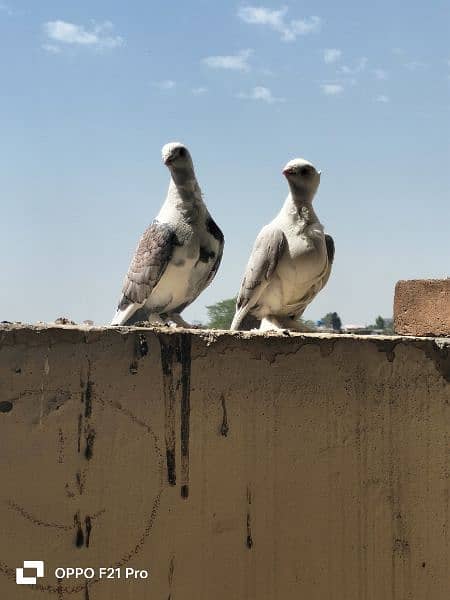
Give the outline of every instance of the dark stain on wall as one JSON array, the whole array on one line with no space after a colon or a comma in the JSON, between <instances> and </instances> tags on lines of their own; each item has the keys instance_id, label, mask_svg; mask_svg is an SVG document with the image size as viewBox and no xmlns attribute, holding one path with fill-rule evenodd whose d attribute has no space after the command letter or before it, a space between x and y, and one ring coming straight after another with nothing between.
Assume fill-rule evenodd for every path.
<instances>
[{"instance_id":1,"label":"dark stain on wall","mask_svg":"<svg viewBox=\"0 0 450 600\"><path fill-rule=\"evenodd\" d=\"M138 363L135 359L134 361L132 361L130 365L129 370L132 375L136 375L138 372Z\"/></svg>"},{"instance_id":2,"label":"dark stain on wall","mask_svg":"<svg viewBox=\"0 0 450 600\"><path fill-rule=\"evenodd\" d=\"M77 448L79 454L81 451L81 442L82 426L83 418L82 414L79 414L78 419L78 427L77 444Z\"/></svg>"},{"instance_id":3,"label":"dark stain on wall","mask_svg":"<svg viewBox=\"0 0 450 600\"><path fill-rule=\"evenodd\" d=\"M189 495L189 447L190 425L190 389L191 367L191 337L187 335L182 335L180 341L180 351L179 353L181 365L181 428L180 432L181 440L181 477L182 483L181 496L186 499Z\"/></svg>"},{"instance_id":4,"label":"dark stain on wall","mask_svg":"<svg viewBox=\"0 0 450 600\"><path fill-rule=\"evenodd\" d=\"M139 334L138 339L138 351L141 358L142 358L148 355L149 349L147 340L144 334Z\"/></svg>"},{"instance_id":5,"label":"dark stain on wall","mask_svg":"<svg viewBox=\"0 0 450 600\"><path fill-rule=\"evenodd\" d=\"M422 348L428 358L433 361L436 369L446 382L450 383L450 344L435 340L432 348L430 348L429 344L425 344Z\"/></svg>"},{"instance_id":6,"label":"dark stain on wall","mask_svg":"<svg viewBox=\"0 0 450 600\"><path fill-rule=\"evenodd\" d=\"M74 514L74 524L76 531L75 545L79 548L83 546L84 544L84 533L81 524L79 513Z\"/></svg>"},{"instance_id":7,"label":"dark stain on wall","mask_svg":"<svg viewBox=\"0 0 450 600\"><path fill-rule=\"evenodd\" d=\"M84 398L85 410L84 414L85 418L90 418L92 413L92 405L93 387L93 383L89 380L88 379L84 393Z\"/></svg>"},{"instance_id":8,"label":"dark stain on wall","mask_svg":"<svg viewBox=\"0 0 450 600\"><path fill-rule=\"evenodd\" d=\"M247 487L247 506L246 529L246 534L247 532L246 541L246 545L249 550L253 547L253 543L251 523L251 513L252 495L251 491L249 487Z\"/></svg>"},{"instance_id":9,"label":"dark stain on wall","mask_svg":"<svg viewBox=\"0 0 450 600\"><path fill-rule=\"evenodd\" d=\"M61 464L64 462L65 439L64 434L62 428L58 428L58 463Z\"/></svg>"},{"instance_id":10,"label":"dark stain on wall","mask_svg":"<svg viewBox=\"0 0 450 600\"><path fill-rule=\"evenodd\" d=\"M86 534L86 538L85 542L86 548L89 548L92 528L92 521L90 517L91 516L86 516L85 521Z\"/></svg>"},{"instance_id":11,"label":"dark stain on wall","mask_svg":"<svg viewBox=\"0 0 450 600\"><path fill-rule=\"evenodd\" d=\"M386 357L389 362L393 362L395 358L395 348L399 341L394 340L384 339L373 339L379 352L385 353Z\"/></svg>"},{"instance_id":12,"label":"dark stain on wall","mask_svg":"<svg viewBox=\"0 0 450 600\"><path fill-rule=\"evenodd\" d=\"M224 395L222 393L221 397L222 413L223 411L222 423L220 428L220 432L222 436L227 437L229 430L228 420L227 413L226 403Z\"/></svg>"},{"instance_id":13,"label":"dark stain on wall","mask_svg":"<svg viewBox=\"0 0 450 600\"><path fill-rule=\"evenodd\" d=\"M181 496L186 499L189 495L189 447L190 425L191 349L191 337L186 334L172 334L159 336L165 410L165 430L167 473L167 478L170 485L176 485L176 436L175 432L176 422L176 408L179 401L180 411L180 439L181 461Z\"/></svg>"},{"instance_id":14,"label":"dark stain on wall","mask_svg":"<svg viewBox=\"0 0 450 600\"><path fill-rule=\"evenodd\" d=\"M176 486L176 471L175 448L175 392L173 378L173 360L175 352L174 344L175 336L161 336L159 337L160 345L161 362L163 381L163 390L165 410L165 439L166 449L167 477L169 485Z\"/></svg>"},{"instance_id":15,"label":"dark stain on wall","mask_svg":"<svg viewBox=\"0 0 450 600\"><path fill-rule=\"evenodd\" d=\"M8 401L1 401L0 404L0 412L5 413L7 413L11 411L13 407L13 406L12 402Z\"/></svg>"},{"instance_id":16,"label":"dark stain on wall","mask_svg":"<svg viewBox=\"0 0 450 600\"><path fill-rule=\"evenodd\" d=\"M96 433L94 429L89 426L87 426L86 431L86 438L85 457L87 460L91 460L93 456L94 443L96 435Z\"/></svg>"}]
</instances>

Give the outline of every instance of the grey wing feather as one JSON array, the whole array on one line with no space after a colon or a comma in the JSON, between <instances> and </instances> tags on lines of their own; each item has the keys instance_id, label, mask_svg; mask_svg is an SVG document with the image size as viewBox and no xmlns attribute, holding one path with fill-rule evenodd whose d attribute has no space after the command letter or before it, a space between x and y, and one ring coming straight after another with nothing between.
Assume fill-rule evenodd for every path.
<instances>
[{"instance_id":1,"label":"grey wing feather","mask_svg":"<svg viewBox=\"0 0 450 600\"><path fill-rule=\"evenodd\" d=\"M206 287L211 283L215 276L220 266L220 265L222 258L223 252L224 242L222 241L216 257L216 259L209 274L209 275L204 287Z\"/></svg>"},{"instance_id":2,"label":"grey wing feather","mask_svg":"<svg viewBox=\"0 0 450 600\"><path fill-rule=\"evenodd\" d=\"M209 233L216 239L219 244L219 247L216 254L212 253L212 257L214 258L214 262L212 263L210 271L199 281L195 296L196 297L212 282L219 268L222 259L224 244L224 237L222 231L209 214L206 223L206 227ZM206 260L209 260L208 252L206 252Z\"/></svg>"},{"instance_id":3,"label":"grey wing feather","mask_svg":"<svg viewBox=\"0 0 450 600\"><path fill-rule=\"evenodd\" d=\"M329 234L325 234L325 239L328 261L328 266L326 272L322 278L321 285L319 291L324 288L329 279L331 273L331 269L334 261L335 253L335 246L333 238Z\"/></svg>"},{"instance_id":4,"label":"grey wing feather","mask_svg":"<svg viewBox=\"0 0 450 600\"><path fill-rule=\"evenodd\" d=\"M214 278L219 268L221 261L223 252L224 244L224 236L221 230L217 224L209 214L206 222L206 226L208 231L219 243L219 249L216 258L206 282L205 287L209 285Z\"/></svg>"},{"instance_id":5,"label":"grey wing feather","mask_svg":"<svg viewBox=\"0 0 450 600\"><path fill-rule=\"evenodd\" d=\"M141 237L123 284L121 299L118 306L119 311L134 303L142 304L150 295L153 289L158 283L172 256L174 248L178 243L175 231L169 225L153 221Z\"/></svg>"},{"instance_id":6,"label":"grey wing feather","mask_svg":"<svg viewBox=\"0 0 450 600\"><path fill-rule=\"evenodd\" d=\"M328 234L325 234L325 239L328 258L329 263L332 264L334 260L335 252L335 246L333 238Z\"/></svg>"},{"instance_id":7,"label":"grey wing feather","mask_svg":"<svg viewBox=\"0 0 450 600\"><path fill-rule=\"evenodd\" d=\"M284 233L278 229L270 229L265 227L261 231L257 238L248 263L237 301L237 308L241 309L248 305L254 304L259 295L260 290L266 285L277 266L279 260L285 249L287 243Z\"/></svg>"},{"instance_id":8,"label":"grey wing feather","mask_svg":"<svg viewBox=\"0 0 450 600\"><path fill-rule=\"evenodd\" d=\"M202 284L200 292L204 290L213 280L219 268L221 262L223 251L223 245L222 245L218 252L216 259L210 271L206 280L206 281L202 282Z\"/></svg>"}]
</instances>

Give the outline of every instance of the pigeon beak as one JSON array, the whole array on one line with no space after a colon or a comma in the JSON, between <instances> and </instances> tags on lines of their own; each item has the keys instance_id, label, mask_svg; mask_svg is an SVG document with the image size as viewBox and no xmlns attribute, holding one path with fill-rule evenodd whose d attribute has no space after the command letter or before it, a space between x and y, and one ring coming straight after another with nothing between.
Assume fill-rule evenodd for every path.
<instances>
[{"instance_id":1,"label":"pigeon beak","mask_svg":"<svg viewBox=\"0 0 450 600\"><path fill-rule=\"evenodd\" d=\"M292 171L288 168L284 169L283 168L282 174L286 177L288 177L288 175L292 174Z\"/></svg>"},{"instance_id":2,"label":"pigeon beak","mask_svg":"<svg viewBox=\"0 0 450 600\"><path fill-rule=\"evenodd\" d=\"M166 166L170 166L171 165L173 160L170 156L165 159L164 158L164 163Z\"/></svg>"}]
</instances>

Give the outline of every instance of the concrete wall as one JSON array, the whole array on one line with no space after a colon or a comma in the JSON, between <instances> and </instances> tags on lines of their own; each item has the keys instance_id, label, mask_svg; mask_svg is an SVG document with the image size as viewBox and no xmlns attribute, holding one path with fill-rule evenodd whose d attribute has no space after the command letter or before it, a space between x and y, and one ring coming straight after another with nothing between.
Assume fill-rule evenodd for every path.
<instances>
[{"instance_id":1,"label":"concrete wall","mask_svg":"<svg viewBox=\"0 0 450 600\"><path fill-rule=\"evenodd\" d=\"M338 336L187 333L140 329L25 328L2 325L0 339L0 598L10 600L72 599L77 600L298 600L447 600L450 596L449 499L450 363L449 340ZM54 568L71 566L149 569L146 581L108 580L55 580ZM14 570L26 560L45 560L45 576L34 586L16 586Z\"/></svg>"}]
</instances>

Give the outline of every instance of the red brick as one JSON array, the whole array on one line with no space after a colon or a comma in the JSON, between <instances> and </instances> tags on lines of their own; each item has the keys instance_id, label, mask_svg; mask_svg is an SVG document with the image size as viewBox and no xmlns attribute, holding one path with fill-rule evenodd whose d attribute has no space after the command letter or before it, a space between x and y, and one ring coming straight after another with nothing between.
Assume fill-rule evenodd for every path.
<instances>
[{"instance_id":1,"label":"red brick","mask_svg":"<svg viewBox=\"0 0 450 600\"><path fill-rule=\"evenodd\" d=\"M395 291L394 310L394 329L397 334L416 336L450 336L450 278L438 280L404 280L397 283Z\"/></svg>"}]
</instances>

